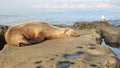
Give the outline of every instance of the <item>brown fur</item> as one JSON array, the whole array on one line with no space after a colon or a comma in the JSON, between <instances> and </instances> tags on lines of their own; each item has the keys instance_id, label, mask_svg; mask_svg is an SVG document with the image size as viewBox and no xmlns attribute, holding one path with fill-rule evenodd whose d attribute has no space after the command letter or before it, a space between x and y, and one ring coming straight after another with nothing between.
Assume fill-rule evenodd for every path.
<instances>
[{"instance_id":1,"label":"brown fur","mask_svg":"<svg viewBox=\"0 0 120 68\"><path fill-rule=\"evenodd\" d=\"M41 42L47 39L63 38L70 37L75 37L79 35L73 30L68 28L59 28L54 26L47 23L41 22L27 22L29 23L25 23L14 26L8 29L8 31L6 33L5 37L6 41L8 44L17 46L28 45Z\"/></svg>"}]
</instances>

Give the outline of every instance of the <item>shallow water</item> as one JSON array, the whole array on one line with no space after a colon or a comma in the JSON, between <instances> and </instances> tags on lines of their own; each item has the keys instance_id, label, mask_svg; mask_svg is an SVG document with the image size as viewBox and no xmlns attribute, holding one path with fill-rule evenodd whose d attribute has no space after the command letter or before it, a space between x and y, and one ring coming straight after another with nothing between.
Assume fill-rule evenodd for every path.
<instances>
[{"instance_id":1,"label":"shallow water","mask_svg":"<svg viewBox=\"0 0 120 68\"><path fill-rule=\"evenodd\" d=\"M101 45L109 47L117 56L120 60L120 48L115 48L108 46L110 45L105 44L105 42L103 38L102 40L102 44Z\"/></svg>"},{"instance_id":2,"label":"shallow water","mask_svg":"<svg viewBox=\"0 0 120 68\"><path fill-rule=\"evenodd\" d=\"M70 68L68 67L72 65L75 64L74 62L64 61L60 62L58 62L57 66L60 68Z\"/></svg>"},{"instance_id":3,"label":"shallow water","mask_svg":"<svg viewBox=\"0 0 120 68\"><path fill-rule=\"evenodd\" d=\"M84 52L78 52L75 54L64 54L63 57L66 58L71 58L69 59L77 58L84 54Z\"/></svg>"}]
</instances>

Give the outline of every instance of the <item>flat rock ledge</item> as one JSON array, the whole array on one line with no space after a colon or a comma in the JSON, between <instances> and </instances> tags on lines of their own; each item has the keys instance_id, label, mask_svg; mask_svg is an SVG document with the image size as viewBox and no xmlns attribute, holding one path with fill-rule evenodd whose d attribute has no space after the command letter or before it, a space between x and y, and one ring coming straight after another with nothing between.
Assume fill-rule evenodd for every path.
<instances>
[{"instance_id":1,"label":"flat rock ledge","mask_svg":"<svg viewBox=\"0 0 120 68\"><path fill-rule=\"evenodd\" d=\"M80 33L80 37L69 38L55 39L51 40L47 40L41 43L33 45L20 47L11 46L6 44L2 50L0 52L0 67L3 68L120 68L120 61L116 56L108 47L104 46L103 46L99 44L97 39L100 39L101 37L97 32L96 30L92 29L88 29L86 30L79 30L78 32Z\"/></svg>"}]
</instances>

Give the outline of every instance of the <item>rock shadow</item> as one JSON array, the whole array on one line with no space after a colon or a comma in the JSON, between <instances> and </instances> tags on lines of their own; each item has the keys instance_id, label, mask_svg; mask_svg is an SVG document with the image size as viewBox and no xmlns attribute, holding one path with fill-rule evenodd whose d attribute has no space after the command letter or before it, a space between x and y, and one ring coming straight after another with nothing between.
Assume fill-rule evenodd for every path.
<instances>
[{"instance_id":1,"label":"rock shadow","mask_svg":"<svg viewBox=\"0 0 120 68\"><path fill-rule=\"evenodd\" d=\"M4 48L5 44L7 44L3 35L0 35L0 51Z\"/></svg>"}]
</instances>

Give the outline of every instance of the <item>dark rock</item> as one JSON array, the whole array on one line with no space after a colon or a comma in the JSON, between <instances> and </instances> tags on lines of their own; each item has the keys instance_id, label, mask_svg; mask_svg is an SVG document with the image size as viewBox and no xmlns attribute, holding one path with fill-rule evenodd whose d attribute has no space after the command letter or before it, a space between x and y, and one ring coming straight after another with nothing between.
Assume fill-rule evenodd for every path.
<instances>
[{"instance_id":1,"label":"dark rock","mask_svg":"<svg viewBox=\"0 0 120 68\"><path fill-rule=\"evenodd\" d=\"M0 25L0 49L1 51L6 43L5 38L4 36L6 32L9 27L10 26Z\"/></svg>"},{"instance_id":2,"label":"dark rock","mask_svg":"<svg viewBox=\"0 0 120 68\"><path fill-rule=\"evenodd\" d=\"M86 22L78 23L78 22L74 24L73 27L80 29L96 29L96 25L92 23Z\"/></svg>"},{"instance_id":3,"label":"dark rock","mask_svg":"<svg viewBox=\"0 0 120 68\"><path fill-rule=\"evenodd\" d=\"M76 22L73 26L74 28L85 29L98 29L99 27L99 29L103 27L112 27L114 26L108 23L109 22L105 22L99 21L101 22Z\"/></svg>"}]
</instances>

